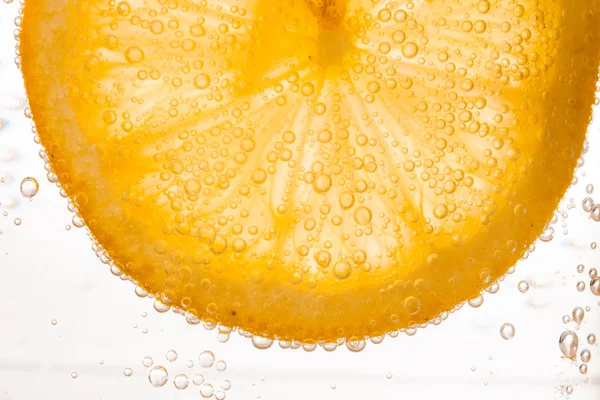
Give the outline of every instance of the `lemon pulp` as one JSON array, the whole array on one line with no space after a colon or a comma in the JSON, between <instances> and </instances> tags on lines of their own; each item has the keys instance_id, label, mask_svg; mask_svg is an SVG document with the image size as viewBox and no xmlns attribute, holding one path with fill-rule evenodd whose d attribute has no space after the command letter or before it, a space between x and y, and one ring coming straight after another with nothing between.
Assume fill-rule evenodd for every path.
<instances>
[{"instance_id":1,"label":"lemon pulp","mask_svg":"<svg viewBox=\"0 0 600 400\"><path fill-rule=\"evenodd\" d=\"M540 234L572 178L591 113L598 67L598 2L561 0L401 1L232 0L191 2L179 0L113 1L26 0L21 38L22 66L32 113L50 165L97 241L123 272L165 302L211 323L239 327L256 335L308 342L359 339L426 322L472 298L506 272Z\"/></svg>"}]
</instances>

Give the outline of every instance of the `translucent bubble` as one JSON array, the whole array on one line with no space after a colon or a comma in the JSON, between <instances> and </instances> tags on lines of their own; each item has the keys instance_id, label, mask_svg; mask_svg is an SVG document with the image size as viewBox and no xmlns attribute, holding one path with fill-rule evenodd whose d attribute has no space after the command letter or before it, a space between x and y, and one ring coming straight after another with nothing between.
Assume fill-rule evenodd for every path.
<instances>
[{"instance_id":1,"label":"translucent bubble","mask_svg":"<svg viewBox=\"0 0 600 400\"><path fill-rule=\"evenodd\" d=\"M204 384L204 376L201 374L195 374L192 378L192 383L197 386L200 386L203 382Z\"/></svg>"},{"instance_id":2,"label":"translucent bubble","mask_svg":"<svg viewBox=\"0 0 600 400\"><path fill-rule=\"evenodd\" d=\"M577 282L576 287L579 292L583 292L585 290L586 286L585 282L581 281L578 281L580 282Z\"/></svg>"},{"instance_id":3,"label":"translucent bubble","mask_svg":"<svg viewBox=\"0 0 600 400\"><path fill-rule=\"evenodd\" d=\"M210 351L209 350L205 350L200 354L199 359L199 363L204 369L209 368L214 364L215 358L214 354Z\"/></svg>"},{"instance_id":4,"label":"translucent bubble","mask_svg":"<svg viewBox=\"0 0 600 400\"><path fill-rule=\"evenodd\" d=\"M582 362L587 363L590 361L591 357L591 353L587 348L580 353L580 357Z\"/></svg>"},{"instance_id":5,"label":"translucent bubble","mask_svg":"<svg viewBox=\"0 0 600 400\"><path fill-rule=\"evenodd\" d=\"M271 347L274 341L268 338L260 337L255 335L253 336L252 337L252 343L254 347L258 349L263 350L267 349Z\"/></svg>"},{"instance_id":6,"label":"translucent bubble","mask_svg":"<svg viewBox=\"0 0 600 400\"><path fill-rule=\"evenodd\" d=\"M596 335L592 333L587 336L587 340L588 344L592 345L596 343Z\"/></svg>"},{"instance_id":7,"label":"translucent bubble","mask_svg":"<svg viewBox=\"0 0 600 400\"><path fill-rule=\"evenodd\" d=\"M347 341L346 342L346 348L352 352L359 352L363 350L366 346L366 341L355 338L351 338Z\"/></svg>"},{"instance_id":8,"label":"translucent bubble","mask_svg":"<svg viewBox=\"0 0 600 400\"><path fill-rule=\"evenodd\" d=\"M22 224L22 220L19 218L15 218L14 221L14 225L19 226Z\"/></svg>"},{"instance_id":9,"label":"translucent bubble","mask_svg":"<svg viewBox=\"0 0 600 400\"><path fill-rule=\"evenodd\" d=\"M579 343L578 335L574 332L567 330L561 334L559 341L559 347L564 356L565 357L574 360L577 354Z\"/></svg>"},{"instance_id":10,"label":"translucent bubble","mask_svg":"<svg viewBox=\"0 0 600 400\"><path fill-rule=\"evenodd\" d=\"M359 225L364 226L368 225L371 221L372 217L372 213L370 209L369 208L364 206L359 206L354 212L354 218L355 222Z\"/></svg>"},{"instance_id":11,"label":"translucent bubble","mask_svg":"<svg viewBox=\"0 0 600 400\"><path fill-rule=\"evenodd\" d=\"M221 384L221 388L226 391L230 389L231 387L231 382L228 380L224 380Z\"/></svg>"},{"instance_id":12,"label":"translucent bubble","mask_svg":"<svg viewBox=\"0 0 600 400\"><path fill-rule=\"evenodd\" d=\"M73 379L77 379L78 378L78 374L77 372L73 372L72 371L71 376Z\"/></svg>"},{"instance_id":13,"label":"translucent bubble","mask_svg":"<svg viewBox=\"0 0 600 400\"><path fill-rule=\"evenodd\" d=\"M386 378L388 379L392 379L393 375L393 374L389 372L386 374Z\"/></svg>"},{"instance_id":14,"label":"translucent bubble","mask_svg":"<svg viewBox=\"0 0 600 400\"><path fill-rule=\"evenodd\" d=\"M143 366L148 368L152 366L153 364L153 359L151 357L147 356L143 358L142 363Z\"/></svg>"},{"instance_id":15,"label":"translucent bubble","mask_svg":"<svg viewBox=\"0 0 600 400\"><path fill-rule=\"evenodd\" d=\"M592 194L594 191L594 185L592 184L587 184L586 187L586 191L588 194Z\"/></svg>"},{"instance_id":16,"label":"translucent bubble","mask_svg":"<svg viewBox=\"0 0 600 400\"><path fill-rule=\"evenodd\" d=\"M57 324L57 320L53 319L51 322L52 325L56 326Z\"/></svg>"},{"instance_id":17,"label":"translucent bubble","mask_svg":"<svg viewBox=\"0 0 600 400\"><path fill-rule=\"evenodd\" d=\"M188 378L186 374L181 373L177 375L176 375L173 380L174 386L179 390L183 390L187 388L189 384L189 382Z\"/></svg>"},{"instance_id":18,"label":"translucent bubble","mask_svg":"<svg viewBox=\"0 0 600 400\"><path fill-rule=\"evenodd\" d=\"M598 275L597 269L595 268L591 268L588 273L590 278L593 279L597 277Z\"/></svg>"},{"instance_id":19,"label":"translucent bubble","mask_svg":"<svg viewBox=\"0 0 600 400\"><path fill-rule=\"evenodd\" d=\"M216 362L215 366L217 370L217 371L222 372L226 370L227 369L227 365L225 361L221 360L220 360Z\"/></svg>"},{"instance_id":20,"label":"translucent bubble","mask_svg":"<svg viewBox=\"0 0 600 400\"><path fill-rule=\"evenodd\" d=\"M226 397L226 393L222 391L216 391L214 395L216 400L224 400Z\"/></svg>"},{"instance_id":21,"label":"translucent bubble","mask_svg":"<svg viewBox=\"0 0 600 400\"><path fill-rule=\"evenodd\" d=\"M178 355L176 351L174 350L168 350L166 354L166 358L169 362L173 362L177 360Z\"/></svg>"},{"instance_id":22,"label":"translucent bubble","mask_svg":"<svg viewBox=\"0 0 600 400\"><path fill-rule=\"evenodd\" d=\"M481 295L478 296L468 301L468 303L471 307L476 308L480 307L483 304L484 300L483 296Z\"/></svg>"},{"instance_id":23,"label":"translucent bubble","mask_svg":"<svg viewBox=\"0 0 600 400\"><path fill-rule=\"evenodd\" d=\"M593 209L594 205L595 205L593 199L589 197L586 197L582 202L582 207L584 211L589 212Z\"/></svg>"},{"instance_id":24,"label":"translucent bubble","mask_svg":"<svg viewBox=\"0 0 600 400\"><path fill-rule=\"evenodd\" d=\"M506 340L509 340L513 338L515 334L515 328L512 324L508 323L506 323L501 326L500 331L501 337Z\"/></svg>"},{"instance_id":25,"label":"translucent bubble","mask_svg":"<svg viewBox=\"0 0 600 400\"><path fill-rule=\"evenodd\" d=\"M573 309L572 313L573 321L574 321L579 325L581 324L584 318L585 314L584 310L580 307L577 307Z\"/></svg>"},{"instance_id":26,"label":"translucent bubble","mask_svg":"<svg viewBox=\"0 0 600 400\"><path fill-rule=\"evenodd\" d=\"M131 368L125 368L123 373L126 377L130 377L132 374L133 373Z\"/></svg>"},{"instance_id":27,"label":"translucent bubble","mask_svg":"<svg viewBox=\"0 0 600 400\"><path fill-rule=\"evenodd\" d=\"M528 282L524 280L523 280L518 283L518 289L521 293L525 293L529 290L529 286L530 287Z\"/></svg>"},{"instance_id":28,"label":"translucent bubble","mask_svg":"<svg viewBox=\"0 0 600 400\"><path fill-rule=\"evenodd\" d=\"M201 386L200 391L201 396L205 398L210 398L214 393L214 389L212 385L208 383L206 383Z\"/></svg>"},{"instance_id":29,"label":"translucent bubble","mask_svg":"<svg viewBox=\"0 0 600 400\"><path fill-rule=\"evenodd\" d=\"M168 372L164 367L160 366L154 366L149 372L148 377L149 381L153 387L162 387L167 383L168 379Z\"/></svg>"},{"instance_id":30,"label":"translucent bubble","mask_svg":"<svg viewBox=\"0 0 600 400\"><path fill-rule=\"evenodd\" d=\"M39 188L39 184L37 180L35 178L31 177L25 177L21 182L20 187L20 191L23 196L30 199L34 197L38 192Z\"/></svg>"},{"instance_id":31,"label":"translucent bubble","mask_svg":"<svg viewBox=\"0 0 600 400\"><path fill-rule=\"evenodd\" d=\"M587 364L583 364L579 366L579 370L581 374L587 374L588 370L588 368Z\"/></svg>"},{"instance_id":32,"label":"translucent bubble","mask_svg":"<svg viewBox=\"0 0 600 400\"><path fill-rule=\"evenodd\" d=\"M590 281L590 289L593 294L597 296L600 296L600 278L595 278Z\"/></svg>"}]
</instances>

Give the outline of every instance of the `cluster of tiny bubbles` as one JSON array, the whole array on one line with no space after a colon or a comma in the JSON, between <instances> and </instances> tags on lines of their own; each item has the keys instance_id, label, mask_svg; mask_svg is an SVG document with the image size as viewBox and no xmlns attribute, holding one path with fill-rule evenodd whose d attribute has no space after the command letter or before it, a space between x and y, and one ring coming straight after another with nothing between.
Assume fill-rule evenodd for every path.
<instances>
[{"instance_id":1,"label":"cluster of tiny bubbles","mask_svg":"<svg viewBox=\"0 0 600 400\"><path fill-rule=\"evenodd\" d=\"M35 178L31 177L26 177L21 181L20 188L21 195L29 199L32 199L38 192L39 188L39 184L37 180Z\"/></svg>"},{"instance_id":2,"label":"cluster of tiny bubbles","mask_svg":"<svg viewBox=\"0 0 600 400\"><path fill-rule=\"evenodd\" d=\"M510 323L504 323L500 328L500 334L503 339L507 340L511 340L515 335L515 327Z\"/></svg>"}]
</instances>

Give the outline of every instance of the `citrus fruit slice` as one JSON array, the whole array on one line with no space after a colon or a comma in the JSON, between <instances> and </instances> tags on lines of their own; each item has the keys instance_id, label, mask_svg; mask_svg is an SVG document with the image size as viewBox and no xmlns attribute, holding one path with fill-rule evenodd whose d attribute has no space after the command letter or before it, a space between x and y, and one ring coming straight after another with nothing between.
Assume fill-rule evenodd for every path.
<instances>
[{"instance_id":1,"label":"citrus fruit slice","mask_svg":"<svg viewBox=\"0 0 600 400\"><path fill-rule=\"evenodd\" d=\"M590 117L598 69L598 1L544 0L417 1L187 0L26 0L21 38L22 68L34 121L51 167L97 241L123 272L163 301L201 319L272 338L309 342L368 337L426 322L476 296L506 272L540 234L572 179Z\"/></svg>"}]
</instances>

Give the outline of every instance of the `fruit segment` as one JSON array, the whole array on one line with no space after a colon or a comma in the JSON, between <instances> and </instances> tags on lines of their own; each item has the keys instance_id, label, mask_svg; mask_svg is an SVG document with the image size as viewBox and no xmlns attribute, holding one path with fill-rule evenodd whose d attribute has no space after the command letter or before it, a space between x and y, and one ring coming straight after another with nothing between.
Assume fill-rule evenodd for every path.
<instances>
[{"instance_id":1,"label":"fruit segment","mask_svg":"<svg viewBox=\"0 0 600 400\"><path fill-rule=\"evenodd\" d=\"M206 321L243 329L257 335L305 342L355 340L430 321L478 294L513 266L544 228L572 179L590 118L598 70L599 3L595 1L543 0L418 1L334 0L237 0L192 2L183 0L26 0L21 38L22 64L31 110L50 165L97 241L123 272L164 302Z\"/></svg>"}]
</instances>

